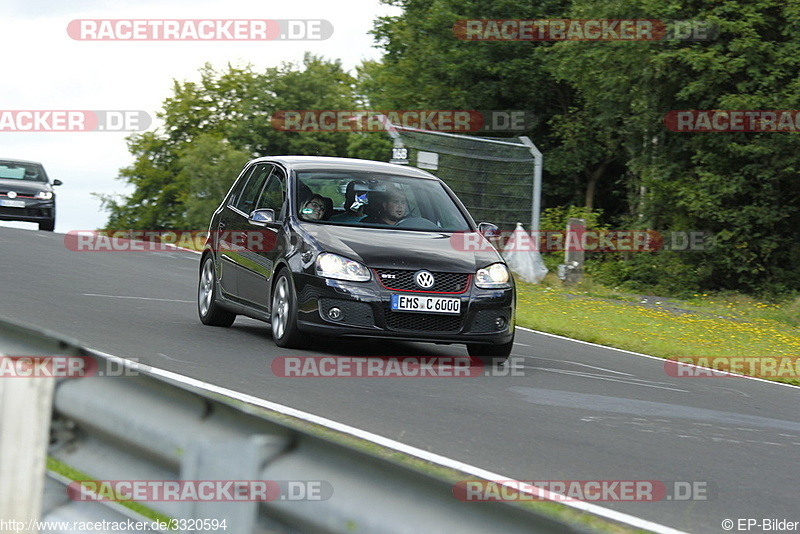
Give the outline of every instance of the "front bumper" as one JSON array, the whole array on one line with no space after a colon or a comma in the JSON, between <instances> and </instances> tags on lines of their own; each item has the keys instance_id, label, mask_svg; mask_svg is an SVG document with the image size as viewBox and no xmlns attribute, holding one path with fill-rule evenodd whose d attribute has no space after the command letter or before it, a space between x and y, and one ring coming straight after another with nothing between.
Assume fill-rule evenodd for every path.
<instances>
[{"instance_id":1,"label":"front bumper","mask_svg":"<svg viewBox=\"0 0 800 534\"><path fill-rule=\"evenodd\" d=\"M463 294L434 295L461 298L461 313L457 315L391 311L390 306L391 295L399 293L384 287L374 279L369 282L359 283L326 279L307 274L295 274L298 304L298 327L301 331L321 336L353 336L397 339L444 343L470 343L503 344L513 340L515 319L514 312L515 300L513 287L502 289L479 289L472 283ZM327 312L334 307L340 308L342 314L337 320L330 319ZM424 292L414 292L413 295L431 295Z\"/></svg>"},{"instance_id":2,"label":"front bumper","mask_svg":"<svg viewBox=\"0 0 800 534\"><path fill-rule=\"evenodd\" d=\"M55 202L52 200L41 200L29 198L24 198L25 207L8 207L0 206L0 220L9 221L42 222L53 220L55 216Z\"/></svg>"}]
</instances>

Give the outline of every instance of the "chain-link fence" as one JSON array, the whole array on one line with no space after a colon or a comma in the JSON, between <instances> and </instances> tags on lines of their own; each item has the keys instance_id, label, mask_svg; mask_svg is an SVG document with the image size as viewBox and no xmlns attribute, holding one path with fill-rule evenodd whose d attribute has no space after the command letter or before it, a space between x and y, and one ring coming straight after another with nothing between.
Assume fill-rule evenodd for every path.
<instances>
[{"instance_id":1,"label":"chain-link fence","mask_svg":"<svg viewBox=\"0 0 800 534\"><path fill-rule=\"evenodd\" d=\"M491 222L499 226L501 230L512 231L518 221L534 230L538 229L538 189L541 185L535 181L538 154L539 178L541 171L541 154L526 137L501 139L484 137L476 137L408 128L387 124L387 130L394 140L393 162L409 164L427 170L447 183L461 199L476 221Z\"/></svg>"}]
</instances>

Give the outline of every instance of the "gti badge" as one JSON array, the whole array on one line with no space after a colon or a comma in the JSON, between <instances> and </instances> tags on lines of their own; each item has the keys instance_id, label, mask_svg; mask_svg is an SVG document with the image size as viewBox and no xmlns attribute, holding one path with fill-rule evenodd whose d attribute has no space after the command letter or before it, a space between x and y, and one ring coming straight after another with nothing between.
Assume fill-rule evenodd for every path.
<instances>
[{"instance_id":1,"label":"gti badge","mask_svg":"<svg viewBox=\"0 0 800 534\"><path fill-rule=\"evenodd\" d=\"M414 277L416 285L423 289L429 289L434 286L435 280L433 274L426 270L422 270L417 272Z\"/></svg>"}]
</instances>

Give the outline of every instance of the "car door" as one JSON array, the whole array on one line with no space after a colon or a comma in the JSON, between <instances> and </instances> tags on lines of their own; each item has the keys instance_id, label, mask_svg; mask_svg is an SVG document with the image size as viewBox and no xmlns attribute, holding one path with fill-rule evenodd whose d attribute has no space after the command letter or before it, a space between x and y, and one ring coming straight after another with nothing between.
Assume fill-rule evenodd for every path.
<instances>
[{"instance_id":1,"label":"car door","mask_svg":"<svg viewBox=\"0 0 800 534\"><path fill-rule=\"evenodd\" d=\"M236 298L236 264L233 252L233 242L229 228L235 227L237 218L241 216L236 206L255 168L254 165L243 169L231 190L218 214L213 218L209 229L211 233L210 239L217 258L217 274L222 292L227 298Z\"/></svg>"},{"instance_id":2,"label":"car door","mask_svg":"<svg viewBox=\"0 0 800 534\"><path fill-rule=\"evenodd\" d=\"M217 229L219 237L219 247L223 275L221 279L223 290L229 293L234 299L241 299L240 280L243 271L247 271L250 260L245 247L245 233L250 227L248 220L250 213L254 210L262 190L272 169L272 165L268 163L254 164L252 168L246 175L245 182L238 195L232 195L230 201L221 215Z\"/></svg>"},{"instance_id":3,"label":"car door","mask_svg":"<svg viewBox=\"0 0 800 534\"><path fill-rule=\"evenodd\" d=\"M248 260L242 264L239 271L238 290L240 297L249 304L268 310L270 295L269 287L274 271L274 267L278 257L285 248L284 243L285 237L281 233L285 216L287 212L286 173L280 166L274 165L257 201L254 209L271 209L275 218L271 221L255 223L250 221L246 232L242 254Z\"/></svg>"}]
</instances>

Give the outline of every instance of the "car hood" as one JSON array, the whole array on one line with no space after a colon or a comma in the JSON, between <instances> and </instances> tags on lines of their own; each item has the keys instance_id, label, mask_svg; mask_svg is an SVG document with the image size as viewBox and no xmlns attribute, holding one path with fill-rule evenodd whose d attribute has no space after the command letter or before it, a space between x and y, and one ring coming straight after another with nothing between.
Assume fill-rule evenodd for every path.
<instances>
[{"instance_id":1,"label":"car hood","mask_svg":"<svg viewBox=\"0 0 800 534\"><path fill-rule=\"evenodd\" d=\"M477 233L456 233L351 227L317 224L303 226L320 252L325 251L342 255L361 262L371 268L410 269L425 269L442 272L458 272L473 273L478 269L502 260L499 254ZM485 244L472 251L464 250L464 237L471 234L475 241Z\"/></svg>"},{"instance_id":2,"label":"car hood","mask_svg":"<svg viewBox=\"0 0 800 534\"><path fill-rule=\"evenodd\" d=\"M33 195L41 191L52 191L50 184L46 182L28 181L9 179L0 179L0 191L4 192L9 191L14 191L19 194L28 195Z\"/></svg>"}]
</instances>

